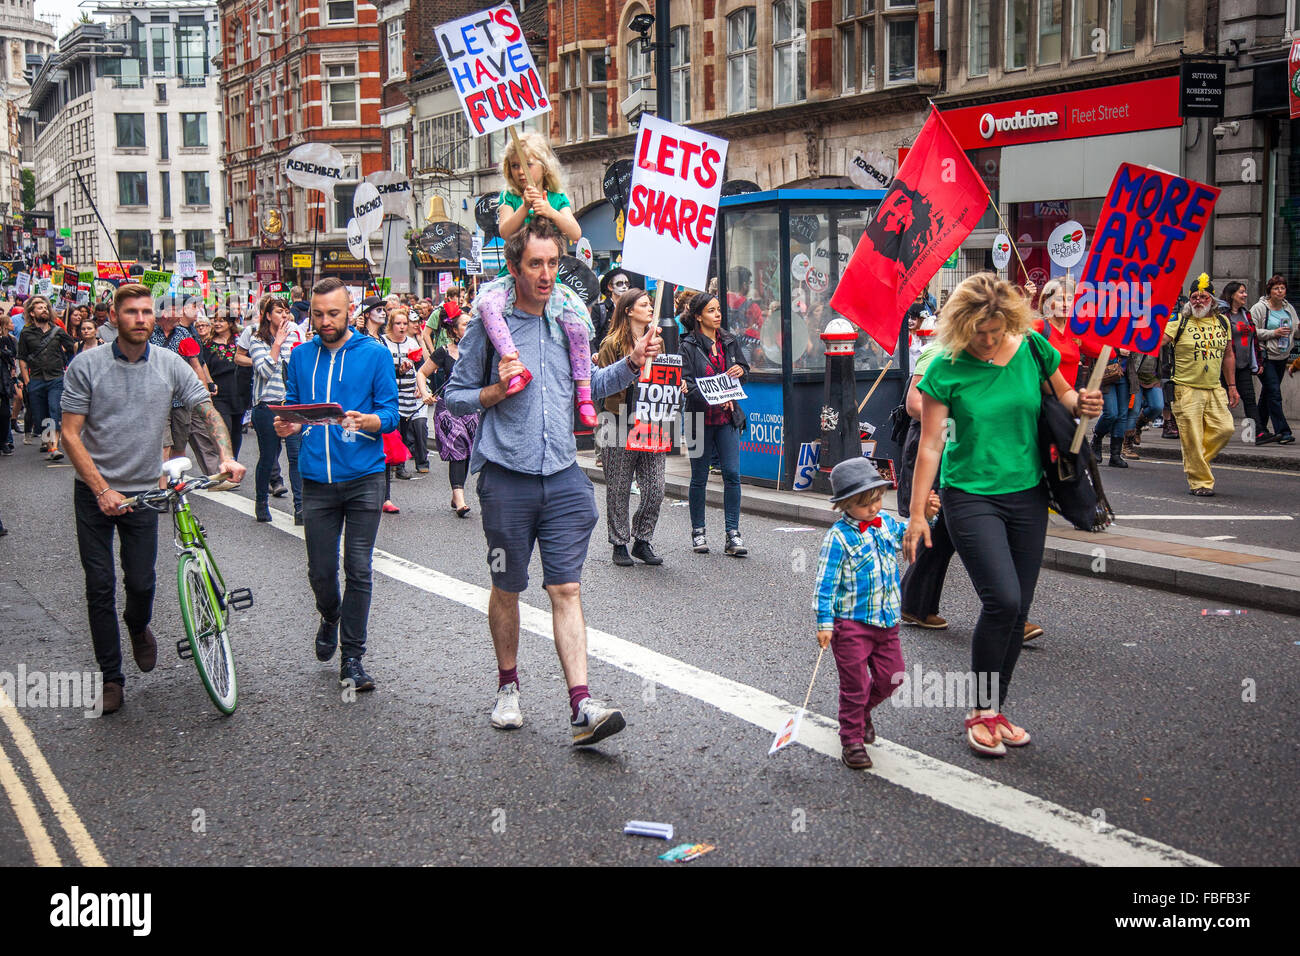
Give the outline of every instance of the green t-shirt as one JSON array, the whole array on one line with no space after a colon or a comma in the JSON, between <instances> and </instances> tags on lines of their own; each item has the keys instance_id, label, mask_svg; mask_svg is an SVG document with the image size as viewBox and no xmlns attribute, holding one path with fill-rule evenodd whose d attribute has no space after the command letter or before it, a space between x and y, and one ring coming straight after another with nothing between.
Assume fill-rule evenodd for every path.
<instances>
[{"instance_id":1,"label":"green t-shirt","mask_svg":"<svg viewBox=\"0 0 1300 956\"><path fill-rule=\"evenodd\" d=\"M953 487L972 494L989 495L1011 493L1035 487L1043 480L1038 441L1038 422L1042 399L1040 362L1050 376L1059 366L1060 355L1040 333L1030 331L1006 367L979 361L964 350L951 362L945 352L932 361L917 388L949 407L949 420L940 478L941 487Z\"/></svg>"},{"instance_id":2,"label":"green t-shirt","mask_svg":"<svg viewBox=\"0 0 1300 956\"><path fill-rule=\"evenodd\" d=\"M508 189L503 189L500 194L499 201L501 205L507 206L513 210L518 210L523 202L523 196ZM547 191L546 195L547 201L556 212L566 208L571 208L571 202L567 194ZM530 211L525 218L525 222L530 221L536 214Z\"/></svg>"},{"instance_id":3,"label":"green t-shirt","mask_svg":"<svg viewBox=\"0 0 1300 956\"><path fill-rule=\"evenodd\" d=\"M937 355L942 351L942 347L938 341L933 341L924 346L917 359L913 372L914 376L924 376Z\"/></svg>"}]
</instances>

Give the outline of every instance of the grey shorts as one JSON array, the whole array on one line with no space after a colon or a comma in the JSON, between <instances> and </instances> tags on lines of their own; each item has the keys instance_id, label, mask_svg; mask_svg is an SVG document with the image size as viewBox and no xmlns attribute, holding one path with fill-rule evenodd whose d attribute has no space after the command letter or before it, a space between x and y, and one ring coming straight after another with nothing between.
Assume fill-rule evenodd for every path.
<instances>
[{"instance_id":1,"label":"grey shorts","mask_svg":"<svg viewBox=\"0 0 1300 956\"><path fill-rule=\"evenodd\" d=\"M529 564L535 542L540 550L544 586L579 583L591 535L598 519L593 485L576 463L550 476L523 474L487 462L479 474L476 487L488 550L487 561L495 588L517 594L527 589Z\"/></svg>"}]
</instances>

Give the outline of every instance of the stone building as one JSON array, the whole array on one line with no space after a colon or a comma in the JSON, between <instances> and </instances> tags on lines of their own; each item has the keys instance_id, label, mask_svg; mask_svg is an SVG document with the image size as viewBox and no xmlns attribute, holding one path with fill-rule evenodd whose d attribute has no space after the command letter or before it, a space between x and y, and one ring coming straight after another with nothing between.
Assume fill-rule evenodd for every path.
<instances>
[{"instance_id":1,"label":"stone building","mask_svg":"<svg viewBox=\"0 0 1300 956\"><path fill-rule=\"evenodd\" d=\"M31 169L31 149L30 132L25 143L23 117L29 107L30 79L55 49L55 28L35 16L33 0L7 0L0 8L0 253L17 251L21 246L23 232L21 174L23 168ZM42 228L49 224L41 221Z\"/></svg>"}]
</instances>

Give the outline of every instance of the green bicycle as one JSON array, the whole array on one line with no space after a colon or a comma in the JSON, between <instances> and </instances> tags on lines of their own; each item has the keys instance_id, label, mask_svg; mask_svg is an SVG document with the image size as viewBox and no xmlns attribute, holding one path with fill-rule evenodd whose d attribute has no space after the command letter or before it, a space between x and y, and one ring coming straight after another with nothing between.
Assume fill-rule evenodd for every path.
<instances>
[{"instance_id":1,"label":"green bicycle","mask_svg":"<svg viewBox=\"0 0 1300 956\"><path fill-rule=\"evenodd\" d=\"M206 691L219 711L228 715L235 711L237 704L237 682L227 626L230 610L242 610L252 606L253 598L250 588L229 590L206 540L203 527L191 510L187 498L188 493L224 484L230 478L227 474L202 477L185 477L184 472L193 465L188 458L180 457L164 462L163 470L167 477L167 488L140 494L124 501L126 507L138 506L171 513L175 530L174 541L178 554L177 586L186 639L175 642L179 658L193 660Z\"/></svg>"}]
</instances>

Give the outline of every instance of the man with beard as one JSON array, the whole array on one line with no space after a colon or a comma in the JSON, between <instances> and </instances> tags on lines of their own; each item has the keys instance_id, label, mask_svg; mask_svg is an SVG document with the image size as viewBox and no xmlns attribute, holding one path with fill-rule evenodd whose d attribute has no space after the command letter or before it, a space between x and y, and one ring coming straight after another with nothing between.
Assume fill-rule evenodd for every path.
<instances>
[{"instance_id":1,"label":"man with beard","mask_svg":"<svg viewBox=\"0 0 1300 956\"><path fill-rule=\"evenodd\" d=\"M65 330L55 323L49 300L43 296L31 296L24 307L24 324L17 343L17 356L27 410L27 433L40 436L43 450L49 453L48 461L58 461L64 457L59 448L64 369L75 343Z\"/></svg>"},{"instance_id":2,"label":"man with beard","mask_svg":"<svg viewBox=\"0 0 1300 956\"><path fill-rule=\"evenodd\" d=\"M1162 344L1173 345L1174 369L1172 379L1175 391L1174 414L1178 427L1185 473L1191 494L1200 497L1213 497L1215 481L1209 465L1231 438L1235 428L1230 411L1239 401L1235 378L1236 367L1228 321L1217 312L1213 285L1208 275L1203 272L1191 285L1188 302L1179 318L1166 324ZM1220 383L1220 373L1227 384L1226 394Z\"/></svg>"},{"instance_id":3,"label":"man with beard","mask_svg":"<svg viewBox=\"0 0 1300 956\"><path fill-rule=\"evenodd\" d=\"M398 392L392 357L377 339L349 328L350 297L342 281L328 276L316 283L311 292L311 316L317 338L292 350L286 382L286 404L333 402L345 409L340 424L318 423L305 426L274 418L276 434L283 438L302 431L299 455L309 579L321 618L314 644L318 661L329 662L341 640L340 685L356 691L372 691L376 685L362 667L372 589L372 555L385 497L385 457L381 435L398 427ZM341 597L338 576L341 537L346 586ZM362 309L375 308L382 323L382 301L363 302Z\"/></svg>"}]
</instances>

